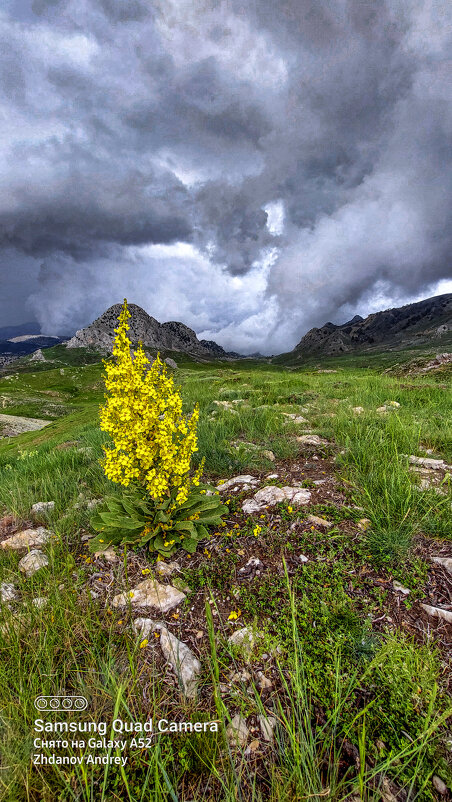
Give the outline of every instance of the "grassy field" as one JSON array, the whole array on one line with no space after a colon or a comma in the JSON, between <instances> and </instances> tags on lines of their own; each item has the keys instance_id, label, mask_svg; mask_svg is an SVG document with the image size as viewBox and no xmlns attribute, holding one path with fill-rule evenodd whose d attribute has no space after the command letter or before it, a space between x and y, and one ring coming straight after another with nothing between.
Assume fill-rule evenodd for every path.
<instances>
[{"instance_id":1,"label":"grassy field","mask_svg":"<svg viewBox=\"0 0 452 802\"><path fill-rule=\"evenodd\" d=\"M190 646L202 664L200 691L196 700L186 700L162 657L157 630L143 647L132 628L134 610L111 608L111 597L141 581L154 566L156 556L123 550L112 564L87 552L95 501L113 490L98 462L104 437L98 427L98 407L103 397L102 364L92 355L59 347L46 350L50 363L15 362L0 380L3 413L49 419L46 428L0 441L0 515L4 515L0 537L32 524L46 525L57 537L46 550L50 565L26 580L16 568L21 555L0 552L0 582L14 583L16 599L1 606L0 689L2 730L0 796L8 802L27 800L140 800L254 802L315 799L348 800L429 800L442 798L440 781L452 788L449 681L451 648L450 625L427 615L420 603L452 609L450 572L430 560L434 556L452 557L451 495L452 427L450 383L445 373L410 376L382 372L390 365L386 357L367 362L343 359L297 368L257 361L199 364L180 359L177 374L187 411L200 404L199 459L205 457L206 478L215 482L249 472L264 486L297 483L311 491L310 504L295 509L285 502L248 517L242 511L242 502L252 491L225 494L230 513L220 531L212 531L193 557L177 553L177 581L186 594L183 604L162 618L170 631ZM76 720L102 722L159 720L220 721L218 733L154 735L151 748L128 746L126 766L86 764L34 766L32 761L36 696L79 694L90 700L88 710ZM232 646L228 636L245 625L253 634L253 652L247 656ZM238 713L246 723L248 737L237 745L226 736L226 727ZM442 458L445 468L418 473L409 462L408 456ZM96 746L71 747L38 749L42 754L102 754ZM37 501L55 501L54 510L33 517L30 506ZM240 571L252 556L261 560L262 570L241 577ZM311 447L296 439L309 431L327 442ZM275 727L267 739L258 717L271 717ZM329 527L308 520L309 514L328 520ZM35 598L47 598L45 607L34 604Z\"/></svg>"}]
</instances>

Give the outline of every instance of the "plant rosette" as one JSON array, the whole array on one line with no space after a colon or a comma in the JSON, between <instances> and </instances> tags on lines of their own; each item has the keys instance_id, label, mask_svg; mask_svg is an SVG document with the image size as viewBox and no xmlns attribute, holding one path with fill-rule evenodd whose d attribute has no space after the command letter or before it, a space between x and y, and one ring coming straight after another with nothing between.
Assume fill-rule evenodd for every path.
<instances>
[{"instance_id":1,"label":"plant rosette","mask_svg":"<svg viewBox=\"0 0 452 802\"><path fill-rule=\"evenodd\" d=\"M91 520L91 526L100 533L90 541L90 551L102 550L111 545L128 545L134 548L148 547L149 551L155 551L164 557L170 556L180 548L190 553L195 553L199 540L208 536L207 526L218 526L222 520L222 516L228 512L228 507L223 505L215 489L209 485L199 485L181 506L176 504L177 487L162 501L157 501L143 494L143 489L132 485L121 495L109 496L105 498L105 507L94 514Z\"/></svg>"}]
</instances>

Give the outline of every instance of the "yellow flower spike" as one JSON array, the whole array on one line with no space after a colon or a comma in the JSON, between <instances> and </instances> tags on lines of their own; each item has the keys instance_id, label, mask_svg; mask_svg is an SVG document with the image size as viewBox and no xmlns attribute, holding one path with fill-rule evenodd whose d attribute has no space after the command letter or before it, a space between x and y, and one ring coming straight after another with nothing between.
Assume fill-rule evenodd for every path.
<instances>
[{"instance_id":1,"label":"yellow flower spike","mask_svg":"<svg viewBox=\"0 0 452 802\"><path fill-rule=\"evenodd\" d=\"M146 637L140 644L140 649L145 648L148 644L149 641Z\"/></svg>"},{"instance_id":2,"label":"yellow flower spike","mask_svg":"<svg viewBox=\"0 0 452 802\"><path fill-rule=\"evenodd\" d=\"M229 620L234 620L238 619L241 615L241 611L240 609L237 611L233 611L229 614L228 619Z\"/></svg>"}]
</instances>

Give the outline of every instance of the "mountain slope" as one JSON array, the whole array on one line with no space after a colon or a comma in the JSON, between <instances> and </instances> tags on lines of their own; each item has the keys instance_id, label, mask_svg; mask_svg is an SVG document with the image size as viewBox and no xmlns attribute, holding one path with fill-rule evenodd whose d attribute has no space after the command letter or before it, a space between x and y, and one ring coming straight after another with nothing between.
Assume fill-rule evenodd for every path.
<instances>
[{"instance_id":1,"label":"mountain slope","mask_svg":"<svg viewBox=\"0 0 452 802\"><path fill-rule=\"evenodd\" d=\"M345 324L337 325L329 322L320 328L311 328L289 355L301 358L309 356L334 356L347 353L364 352L374 350L395 350L423 345L428 346L441 347L452 340L452 294L445 294L414 303L372 314L364 319L358 315Z\"/></svg>"},{"instance_id":2,"label":"mountain slope","mask_svg":"<svg viewBox=\"0 0 452 802\"><path fill-rule=\"evenodd\" d=\"M185 325L179 322L172 321L161 324L154 318L149 315L140 307L134 304L129 304L130 318L128 336L134 345L141 341L145 347L157 350L183 352L192 356L202 358L237 358L238 354L227 352L214 342L198 340L195 332ZM89 347L111 351L114 338L114 330L118 323L118 317L123 305L117 304L107 309L103 314L87 327L78 331L66 344L66 348Z\"/></svg>"}]
</instances>

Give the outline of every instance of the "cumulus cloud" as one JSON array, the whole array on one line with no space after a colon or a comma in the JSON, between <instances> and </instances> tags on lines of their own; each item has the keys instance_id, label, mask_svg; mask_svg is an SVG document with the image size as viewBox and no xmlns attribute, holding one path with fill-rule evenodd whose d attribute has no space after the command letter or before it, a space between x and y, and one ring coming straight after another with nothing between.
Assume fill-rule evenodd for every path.
<instances>
[{"instance_id":1,"label":"cumulus cloud","mask_svg":"<svg viewBox=\"0 0 452 802\"><path fill-rule=\"evenodd\" d=\"M5 287L0 315L5 324L29 318L31 308L45 331L57 333L83 326L125 295L160 320L180 319L204 336L236 350L273 352L290 349L309 326L371 311L380 303L394 304L435 292L450 275L451 141L452 126L448 69L450 7L444 0L383 0L379 3L350 0L288 0L278 8L269 0L244 5L240 0L153 0L85 0L9 0L0 18L1 132L2 187L0 197L1 282Z\"/></svg>"}]
</instances>

